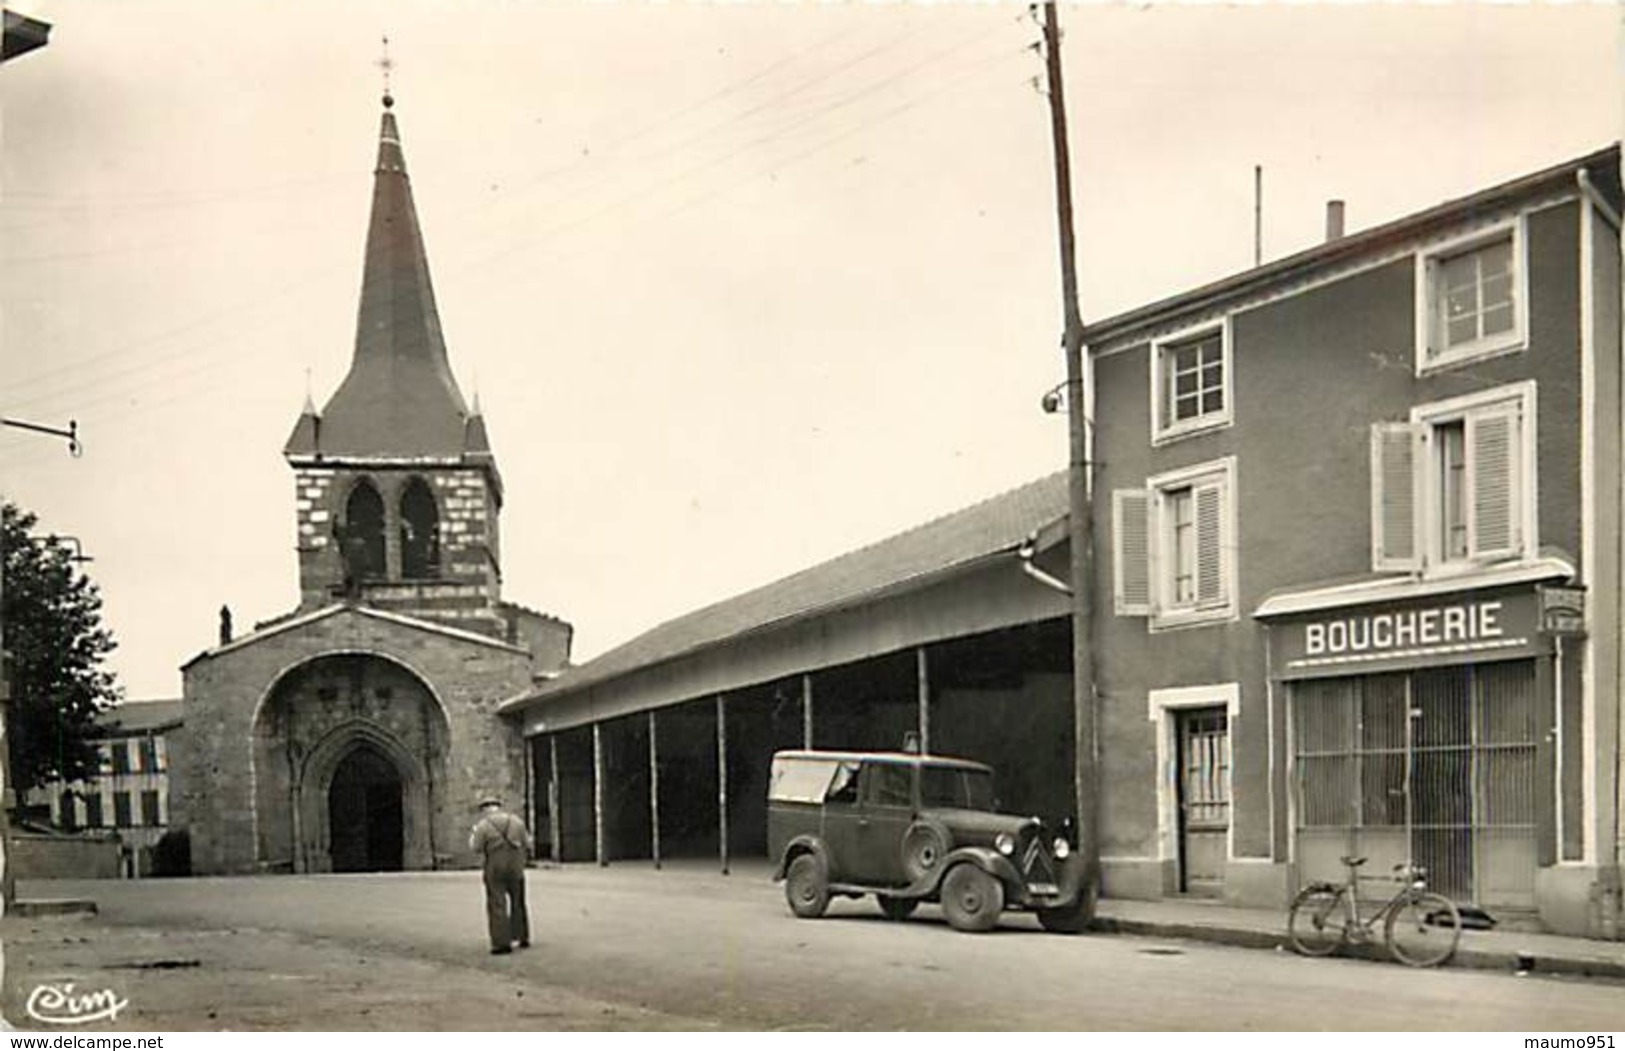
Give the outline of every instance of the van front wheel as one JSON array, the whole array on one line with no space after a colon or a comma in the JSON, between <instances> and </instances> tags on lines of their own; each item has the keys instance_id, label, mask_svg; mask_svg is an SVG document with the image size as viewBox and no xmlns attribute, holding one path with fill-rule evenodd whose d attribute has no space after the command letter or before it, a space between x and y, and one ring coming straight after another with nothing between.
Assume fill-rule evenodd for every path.
<instances>
[{"instance_id":1,"label":"van front wheel","mask_svg":"<svg viewBox=\"0 0 1625 1051\"><path fill-rule=\"evenodd\" d=\"M941 888L941 905L951 925L958 930L968 932L985 932L996 926L1004 904L1004 888L1000 881L971 863L962 862L948 871Z\"/></svg>"}]
</instances>

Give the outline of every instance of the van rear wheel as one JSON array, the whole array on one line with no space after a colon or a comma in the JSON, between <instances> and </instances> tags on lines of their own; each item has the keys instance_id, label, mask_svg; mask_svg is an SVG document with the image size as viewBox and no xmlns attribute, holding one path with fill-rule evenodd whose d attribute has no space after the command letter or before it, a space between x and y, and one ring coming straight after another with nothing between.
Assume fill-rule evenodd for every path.
<instances>
[{"instance_id":1,"label":"van rear wheel","mask_svg":"<svg viewBox=\"0 0 1625 1051\"><path fill-rule=\"evenodd\" d=\"M830 898L830 893L823 863L815 854L804 853L793 860L787 872L786 885L786 899L793 913L800 918L819 918L826 911Z\"/></svg>"}]
</instances>

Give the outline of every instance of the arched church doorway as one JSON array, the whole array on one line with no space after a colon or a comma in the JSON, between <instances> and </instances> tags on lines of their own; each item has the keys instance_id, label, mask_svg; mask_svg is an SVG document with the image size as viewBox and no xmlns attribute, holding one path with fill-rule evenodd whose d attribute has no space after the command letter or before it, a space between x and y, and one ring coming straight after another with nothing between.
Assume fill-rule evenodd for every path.
<instances>
[{"instance_id":1,"label":"arched church doorway","mask_svg":"<svg viewBox=\"0 0 1625 1051\"><path fill-rule=\"evenodd\" d=\"M404 867L403 785L401 776L391 761L370 745L361 744L349 752L336 766L328 792L330 854L333 872L399 871Z\"/></svg>"}]
</instances>

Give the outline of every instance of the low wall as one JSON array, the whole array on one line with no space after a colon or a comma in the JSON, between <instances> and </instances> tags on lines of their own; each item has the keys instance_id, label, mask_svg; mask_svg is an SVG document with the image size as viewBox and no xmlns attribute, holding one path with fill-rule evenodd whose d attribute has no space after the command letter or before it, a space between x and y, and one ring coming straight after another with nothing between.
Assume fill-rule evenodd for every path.
<instances>
[{"instance_id":1,"label":"low wall","mask_svg":"<svg viewBox=\"0 0 1625 1051\"><path fill-rule=\"evenodd\" d=\"M121 854L119 841L115 837L55 836L13 832L8 845L8 859L12 874L20 880L120 878L121 873Z\"/></svg>"}]
</instances>

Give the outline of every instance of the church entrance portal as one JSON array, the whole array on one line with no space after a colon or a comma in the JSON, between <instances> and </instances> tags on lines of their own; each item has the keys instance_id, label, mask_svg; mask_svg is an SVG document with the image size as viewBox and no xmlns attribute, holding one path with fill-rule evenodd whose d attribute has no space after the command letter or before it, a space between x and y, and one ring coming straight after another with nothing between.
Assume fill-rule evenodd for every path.
<instances>
[{"instance_id":1,"label":"church entrance portal","mask_svg":"<svg viewBox=\"0 0 1625 1051\"><path fill-rule=\"evenodd\" d=\"M396 871L403 869L403 793L401 776L389 760L370 746L361 745L349 752L340 762L334 772L328 794L332 871L337 872Z\"/></svg>"}]
</instances>

